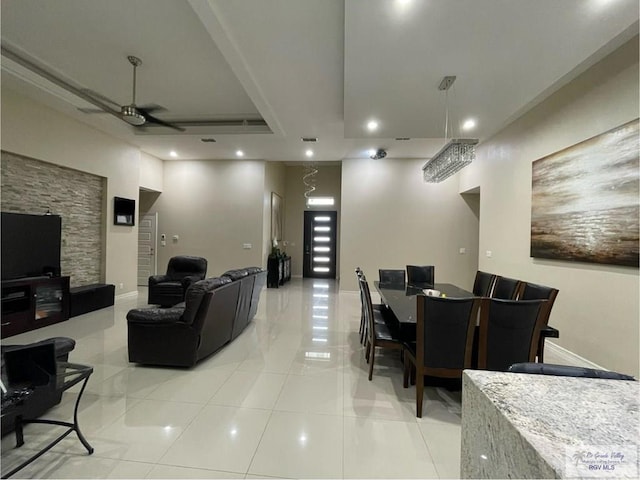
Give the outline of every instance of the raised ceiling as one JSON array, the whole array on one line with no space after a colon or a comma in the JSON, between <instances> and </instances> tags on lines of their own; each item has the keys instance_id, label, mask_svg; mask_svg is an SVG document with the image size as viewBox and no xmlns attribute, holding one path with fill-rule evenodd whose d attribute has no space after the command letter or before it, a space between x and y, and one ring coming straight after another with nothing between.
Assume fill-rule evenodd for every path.
<instances>
[{"instance_id":1,"label":"raised ceiling","mask_svg":"<svg viewBox=\"0 0 640 480\"><path fill-rule=\"evenodd\" d=\"M137 105L158 104L166 109L155 116L168 121L230 121L231 126L213 125L189 128L183 133L160 127L137 129L110 115L81 113L77 108L94 106L4 55L2 59L2 88L14 89L166 160L171 150L177 151L179 159L231 159L239 148L245 152L244 158L295 162L306 161L305 150L312 147L315 162L366 157L370 148L386 148L389 158L428 158L443 145L445 96L437 87L444 75L458 76L448 95L454 136L486 138L638 33L638 0L186 0L2 0L2 45L74 86L91 90L124 105L131 102L132 79L127 54L140 57L144 64L138 69ZM268 126L267 132L231 121L263 119ZM474 131L460 132L459 123L473 117L478 125ZM364 126L372 117L379 121L379 129L371 134ZM300 137L318 137L318 142L309 147ZM215 138L216 142L201 142L201 138Z\"/></svg>"}]
</instances>

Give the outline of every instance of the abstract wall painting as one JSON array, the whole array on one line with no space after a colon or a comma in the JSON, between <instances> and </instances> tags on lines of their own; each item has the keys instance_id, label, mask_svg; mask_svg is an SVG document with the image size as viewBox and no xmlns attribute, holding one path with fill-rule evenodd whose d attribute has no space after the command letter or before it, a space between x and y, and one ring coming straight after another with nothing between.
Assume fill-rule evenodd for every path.
<instances>
[{"instance_id":1,"label":"abstract wall painting","mask_svg":"<svg viewBox=\"0 0 640 480\"><path fill-rule=\"evenodd\" d=\"M638 267L640 263L640 203L639 120L638 119L533 162L532 175L531 257L567 260Z\"/></svg>"}]
</instances>

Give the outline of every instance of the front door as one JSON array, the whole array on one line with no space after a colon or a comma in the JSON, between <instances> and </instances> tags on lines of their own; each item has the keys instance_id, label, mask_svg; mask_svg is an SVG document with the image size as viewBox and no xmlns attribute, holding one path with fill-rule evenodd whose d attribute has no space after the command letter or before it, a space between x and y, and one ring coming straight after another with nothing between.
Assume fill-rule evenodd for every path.
<instances>
[{"instance_id":1,"label":"front door","mask_svg":"<svg viewBox=\"0 0 640 480\"><path fill-rule=\"evenodd\" d=\"M336 278L336 256L337 234L337 211L304 211L304 252L303 277L308 278Z\"/></svg>"},{"instance_id":2,"label":"front door","mask_svg":"<svg viewBox=\"0 0 640 480\"><path fill-rule=\"evenodd\" d=\"M147 286L149 276L156 275L157 271L156 248L157 226L157 213L148 215L144 215L140 218L138 230L138 265L137 284L140 286Z\"/></svg>"}]
</instances>

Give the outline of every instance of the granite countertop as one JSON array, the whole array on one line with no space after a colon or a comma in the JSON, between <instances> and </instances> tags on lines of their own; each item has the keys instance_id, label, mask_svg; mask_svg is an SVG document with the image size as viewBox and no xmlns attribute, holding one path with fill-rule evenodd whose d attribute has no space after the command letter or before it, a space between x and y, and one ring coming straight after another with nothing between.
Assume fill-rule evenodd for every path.
<instances>
[{"instance_id":1,"label":"granite countertop","mask_svg":"<svg viewBox=\"0 0 640 480\"><path fill-rule=\"evenodd\" d=\"M518 433L520 437L534 449L538 458L548 465L557 478L577 476L570 458L577 459L576 454L602 459L603 452L619 451L625 456L621 466L617 458L609 458L617 467L616 476L639 476L638 464L640 382L612 380L465 370L465 388L478 388ZM469 410L473 411L474 405L465 405Z\"/></svg>"}]
</instances>

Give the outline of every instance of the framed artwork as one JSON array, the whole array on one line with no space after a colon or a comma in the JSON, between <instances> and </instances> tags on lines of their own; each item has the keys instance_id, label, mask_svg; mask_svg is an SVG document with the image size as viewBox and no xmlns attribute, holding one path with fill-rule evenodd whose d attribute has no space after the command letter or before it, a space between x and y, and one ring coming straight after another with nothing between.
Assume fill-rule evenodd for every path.
<instances>
[{"instance_id":1,"label":"framed artwork","mask_svg":"<svg viewBox=\"0 0 640 480\"><path fill-rule=\"evenodd\" d=\"M272 247L278 244L282 241L283 233L283 200L277 193L273 192L271 194L271 233Z\"/></svg>"},{"instance_id":2,"label":"framed artwork","mask_svg":"<svg viewBox=\"0 0 640 480\"><path fill-rule=\"evenodd\" d=\"M533 162L532 175L531 257L567 260L638 267L640 262L639 239L640 228L639 119L628 123Z\"/></svg>"}]
</instances>

